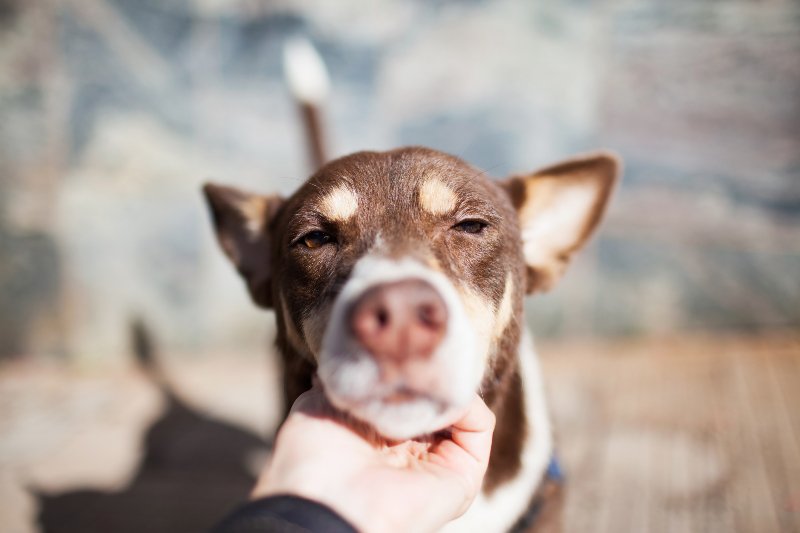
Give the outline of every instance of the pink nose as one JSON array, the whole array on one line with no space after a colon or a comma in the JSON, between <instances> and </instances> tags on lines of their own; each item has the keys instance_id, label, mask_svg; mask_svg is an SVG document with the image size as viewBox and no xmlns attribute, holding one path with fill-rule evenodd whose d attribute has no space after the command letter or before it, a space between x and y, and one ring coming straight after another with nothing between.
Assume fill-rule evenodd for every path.
<instances>
[{"instance_id":1,"label":"pink nose","mask_svg":"<svg viewBox=\"0 0 800 533\"><path fill-rule=\"evenodd\" d=\"M410 359L428 359L442 340L446 330L447 312L444 302L438 292L427 282L415 278L376 286L366 291L353 305L350 316L351 329L356 338L376 359L401 363Z\"/></svg>"}]
</instances>

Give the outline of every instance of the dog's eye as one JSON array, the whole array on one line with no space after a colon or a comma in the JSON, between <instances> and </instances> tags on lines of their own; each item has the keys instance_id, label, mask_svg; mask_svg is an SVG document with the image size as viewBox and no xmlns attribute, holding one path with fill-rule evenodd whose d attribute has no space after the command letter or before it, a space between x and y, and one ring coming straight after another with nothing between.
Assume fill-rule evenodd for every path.
<instances>
[{"instance_id":1,"label":"dog's eye","mask_svg":"<svg viewBox=\"0 0 800 533\"><path fill-rule=\"evenodd\" d=\"M482 232L489 224L479 220L465 220L453 226L453 229L466 233L474 234L478 234Z\"/></svg>"},{"instance_id":2,"label":"dog's eye","mask_svg":"<svg viewBox=\"0 0 800 533\"><path fill-rule=\"evenodd\" d=\"M300 242L302 242L307 248L312 249L318 248L326 244L334 242L333 237L329 234L322 231L312 231L301 238Z\"/></svg>"}]
</instances>

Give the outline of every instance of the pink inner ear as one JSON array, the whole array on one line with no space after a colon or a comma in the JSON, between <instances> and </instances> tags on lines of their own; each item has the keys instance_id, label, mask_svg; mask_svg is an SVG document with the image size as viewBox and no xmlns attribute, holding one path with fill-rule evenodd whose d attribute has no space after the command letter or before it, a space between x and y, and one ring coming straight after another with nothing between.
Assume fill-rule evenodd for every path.
<instances>
[{"instance_id":1,"label":"pink inner ear","mask_svg":"<svg viewBox=\"0 0 800 533\"><path fill-rule=\"evenodd\" d=\"M529 188L530 199L520 212L522 234L527 257L539 254L556 255L569 254L586 240L593 228L594 213L599 202L602 202L602 191L597 184L587 180L568 180L543 176L536 179Z\"/></svg>"},{"instance_id":2,"label":"pink inner ear","mask_svg":"<svg viewBox=\"0 0 800 533\"><path fill-rule=\"evenodd\" d=\"M530 270L528 292L549 289L560 278L573 254L583 246L596 228L604 211L617 176L618 163L613 157L601 155L566 162L517 180L524 190L523 198L518 207L525 260ZM512 187L511 192L519 195L519 190Z\"/></svg>"},{"instance_id":3,"label":"pink inner ear","mask_svg":"<svg viewBox=\"0 0 800 533\"><path fill-rule=\"evenodd\" d=\"M208 184L203 189L211 211L218 241L221 247L246 282L252 298L259 306L268 308L272 306L270 279L270 240L268 232L269 221L279 209L282 199L276 196L266 196L250 193L231 187Z\"/></svg>"}]
</instances>

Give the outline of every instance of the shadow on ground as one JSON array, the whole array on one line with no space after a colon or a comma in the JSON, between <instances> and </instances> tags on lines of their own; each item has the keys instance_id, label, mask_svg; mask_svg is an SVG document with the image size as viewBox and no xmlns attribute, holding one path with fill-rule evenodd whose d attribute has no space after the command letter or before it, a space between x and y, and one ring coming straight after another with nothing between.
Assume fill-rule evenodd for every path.
<instances>
[{"instance_id":1,"label":"shadow on ground","mask_svg":"<svg viewBox=\"0 0 800 533\"><path fill-rule=\"evenodd\" d=\"M145 442L145 456L131 484L120 493L78 489L60 494L38 494L41 530L48 533L136 532L166 533L207 531L225 514L238 504L245 501L255 481L247 463L254 455L268 448L268 443L254 434L194 411L172 394L165 414L150 427Z\"/></svg>"},{"instance_id":2,"label":"shadow on ground","mask_svg":"<svg viewBox=\"0 0 800 533\"><path fill-rule=\"evenodd\" d=\"M269 450L271 443L252 433L194 410L177 396L153 367L152 346L146 332L140 324L134 324L135 351L140 362L160 386L168 401L164 415L149 428L144 443L144 457L134 478L125 490L116 492L78 489L58 494L37 494L39 506L39 525L45 533L143 532L154 533L173 533L207 531L234 507L245 501L255 481L250 465L254 458Z\"/></svg>"}]
</instances>

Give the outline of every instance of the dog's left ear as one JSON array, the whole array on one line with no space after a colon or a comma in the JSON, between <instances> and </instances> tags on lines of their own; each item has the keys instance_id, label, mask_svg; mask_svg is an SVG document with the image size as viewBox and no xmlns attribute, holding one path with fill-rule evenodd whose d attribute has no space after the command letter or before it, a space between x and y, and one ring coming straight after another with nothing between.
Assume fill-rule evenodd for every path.
<instances>
[{"instance_id":1,"label":"dog's left ear","mask_svg":"<svg viewBox=\"0 0 800 533\"><path fill-rule=\"evenodd\" d=\"M271 245L270 224L283 203L283 199L275 195L259 195L231 187L208 183L204 185L203 191L210 209L218 241L221 247L246 282L253 301L258 305L265 308L271 308L273 304L271 284Z\"/></svg>"},{"instance_id":2,"label":"dog's left ear","mask_svg":"<svg viewBox=\"0 0 800 533\"><path fill-rule=\"evenodd\" d=\"M527 292L545 291L551 288L562 275L573 254L583 246L597 226L601 219L620 172L621 164L618 157L609 153L595 153L574 158L546 168L526 176L514 176L500 183L509 195L518 214L523 244L523 250L528 269L527 282Z\"/></svg>"}]
</instances>

